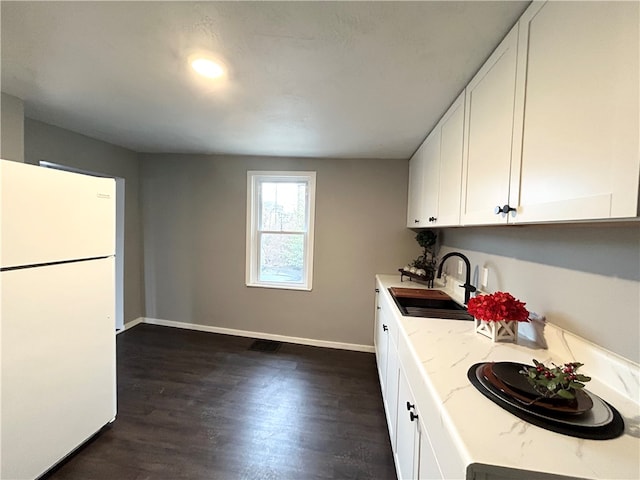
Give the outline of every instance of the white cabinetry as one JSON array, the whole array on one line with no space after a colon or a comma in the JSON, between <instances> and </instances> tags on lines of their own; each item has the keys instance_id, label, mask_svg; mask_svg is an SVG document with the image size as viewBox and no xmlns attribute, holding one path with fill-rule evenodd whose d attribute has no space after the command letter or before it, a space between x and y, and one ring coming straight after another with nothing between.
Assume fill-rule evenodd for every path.
<instances>
[{"instance_id":1,"label":"white cabinetry","mask_svg":"<svg viewBox=\"0 0 640 480\"><path fill-rule=\"evenodd\" d=\"M440 480L444 479L439 467L432 444L431 443L423 418L419 417L419 422L420 440L418 456L418 472L416 477L419 480Z\"/></svg>"},{"instance_id":2,"label":"white cabinetry","mask_svg":"<svg viewBox=\"0 0 640 480\"><path fill-rule=\"evenodd\" d=\"M517 112L516 117L522 117L522 147L520 160L519 189L515 187L508 203L519 206L515 222L553 221L634 217L638 215L638 183L640 168L639 141L640 41L639 2L549 2L544 4L534 3L520 19L518 94L520 108L524 107L524 112ZM518 178L512 177L512 184L517 184Z\"/></svg>"},{"instance_id":3,"label":"white cabinetry","mask_svg":"<svg viewBox=\"0 0 640 480\"><path fill-rule=\"evenodd\" d=\"M424 211L424 191L423 184L425 163L424 160L424 143L418 149L411 158L409 162L408 208L407 209L407 227L412 228L416 228L426 226L426 219Z\"/></svg>"},{"instance_id":4,"label":"white cabinetry","mask_svg":"<svg viewBox=\"0 0 640 480\"><path fill-rule=\"evenodd\" d=\"M464 131L464 91L455 101L410 160L408 213L407 226L411 228L430 226L455 226L460 224L460 205L462 160Z\"/></svg>"},{"instance_id":5,"label":"white cabinetry","mask_svg":"<svg viewBox=\"0 0 640 480\"><path fill-rule=\"evenodd\" d=\"M436 128L439 132L440 140L439 175L437 187L437 208L433 222L434 226L456 226L460 224L460 210L463 154L465 97L464 91L453 103Z\"/></svg>"},{"instance_id":6,"label":"white cabinetry","mask_svg":"<svg viewBox=\"0 0 640 480\"><path fill-rule=\"evenodd\" d=\"M376 305L375 320L374 345L379 376L382 391L384 392L386 387L387 362L388 354L389 335L388 332L388 322L385 318L385 314L382 310L382 306L380 304L382 300L382 296L379 292L382 287L376 287Z\"/></svg>"},{"instance_id":7,"label":"white cabinetry","mask_svg":"<svg viewBox=\"0 0 640 480\"><path fill-rule=\"evenodd\" d=\"M440 129L436 127L429 135L423 144L424 153L423 188L424 216L425 215L427 224L430 226L437 220L438 210L438 204L440 165L440 144L441 140Z\"/></svg>"},{"instance_id":8,"label":"white cabinetry","mask_svg":"<svg viewBox=\"0 0 640 480\"><path fill-rule=\"evenodd\" d=\"M424 480L438 480L443 479L425 424L420 412L420 406L412 390L405 370L400 368L399 377L398 400L397 433L397 448L394 452L397 471L399 480L411 480L415 479Z\"/></svg>"},{"instance_id":9,"label":"white cabinetry","mask_svg":"<svg viewBox=\"0 0 640 480\"><path fill-rule=\"evenodd\" d=\"M391 309L394 308L385 294L381 293L382 286L378 284L376 290L376 316L374 338L375 349L384 407L393 451L396 451L396 434L398 387L399 363L397 348L398 328L397 322Z\"/></svg>"},{"instance_id":10,"label":"white cabinetry","mask_svg":"<svg viewBox=\"0 0 640 480\"><path fill-rule=\"evenodd\" d=\"M459 457L453 448L447 433L442 431L442 424L437 415L435 406L436 402L428 394L417 364L413 358L405 336L398 320L398 311L390 295L380 282L377 282L375 348L384 406L397 473L400 480L411 479L444 479L437 459L439 455L445 457L443 461L451 475L458 476L465 470L459 465ZM431 439L435 437L438 442L438 449L434 448ZM430 424L436 437L430 436L428 429Z\"/></svg>"},{"instance_id":11,"label":"white cabinetry","mask_svg":"<svg viewBox=\"0 0 640 480\"><path fill-rule=\"evenodd\" d=\"M419 417L416 411L415 400L404 371L401 369L399 377L398 400L397 437L397 449L395 453L396 468L399 480L408 480L417 478L420 440L420 434L418 428L418 421Z\"/></svg>"},{"instance_id":12,"label":"white cabinetry","mask_svg":"<svg viewBox=\"0 0 640 480\"><path fill-rule=\"evenodd\" d=\"M462 189L461 224L481 224L504 223L504 219L494 213L495 206L507 204L509 197L509 184L513 145L514 116L518 30L517 24L500 44L466 88L465 129L465 138Z\"/></svg>"},{"instance_id":13,"label":"white cabinetry","mask_svg":"<svg viewBox=\"0 0 640 480\"><path fill-rule=\"evenodd\" d=\"M389 342L389 351L387 367L387 388L385 394L387 398L385 402L389 412L389 427L391 444L394 452L397 450L397 425L398 403L398 394L400 367L398 354L396 345L393 339Z\"/></svg>"},{"instance_id":14,"label":"white cabinetry","mask_svg":"<svg viewBox=\"0 0 640 480\"><path fill-rule=\"evenodd\" d=\"M639 2L534 2L467 87L461 219L461 224L521 223L625 218L638 216L638 191L640 171L639 135L640 129Z\"/></svg>"}]
</instances>

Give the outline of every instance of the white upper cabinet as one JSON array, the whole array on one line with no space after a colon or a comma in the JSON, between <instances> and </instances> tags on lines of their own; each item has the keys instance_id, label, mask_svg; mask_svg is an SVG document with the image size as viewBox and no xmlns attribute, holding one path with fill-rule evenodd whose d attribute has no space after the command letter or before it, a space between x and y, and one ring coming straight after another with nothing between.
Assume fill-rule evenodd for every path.
<instances>
[{"instance_id":1,"label":"white upper cabinet","mask_svg":"<svg viewBox=\"0 0 640 480\"><path fill-rule=\"evenodd\" d=\"M425 144L412 160L408 227L558 222L632 218L639 216L640 153L640 2L551 2L532 3L467 86L464 95L455 102L427 139L433 139L434 145ZM458 161L462 144L461 169Z\"/></svg>"},{"instance_id":2,"label":"white upper cabinet","mask_svg":"<svg viewBox=\"0 0 640 480\"><path fill-rule=\"evenodd\" d=\"M461 224L526 223L637 217L640 169L639 137L640 127L639 2L534 2L467 87Z\"/></svg>"},{"instance_id":3,"label":"white upper cabinet","mask_svg":"<svg viewBox=\"0 0 640 480\"><path fill-rule=\"evenodd\" d=\"M460 224L461 187L462 177L463 146L464 128L465 96L464 91L452 105L440 122L438 127L440 131L440 161L438 191L438 206L435 223L438 226L456 226Z\"/></svg>"},{"instance_id":4,"label":"white upper cabinet","mask_svg":"<svg viewBox=\"0 0 640 480\"><path fill-rule=\"evenodd\" d=\"M542 4L534 3L520 19L518 95L519 99L516 120L522 122L522 150L519 168L512 168L510 205L517 205L518 211L512 222L536 222L634 217L638 215L638 182L640 170L639 141L640 41L639 2L550 2Z\"/></svg>"},{"instance_id":5,"label":"white upper cabinet","mask_svg":"<svg viewBox=\"0 0 640 480\"><path fill-rule=\"evenodd\" d=\"M426 227L426 219L424 211L424 171L425 167L424 156L424 143L414 154L410 160L409 165L408 205L407 212L407 227L411 228Z\"/></svg>"},{"instance_id":6,"label":"white upper cabinet","mask_svg":"<svg viewBox=\"0 0 640 480\"><path fill-rule=\"evenodd\" d=\"M440 154L440 129L436 127L429 135L423 144L424 150L423 190L424 212L428 226L432 225L437 220L439 196Z\"/></svg>"},{"instance_id":7,"label":"white upper cabinet","mask_svg":"<svg viewBox=\"0 0 640 480\"><path fill-rule=\"evenodd\" d=\"M516 78L516 67L518 36L518 25L516 25L500 44L466 88L465 129L465 136L462 189L461 222L465 224L481 224L504 223L503 215L495 215L494 209L507 203L509 199L509 182L512 156Z\"/></svg>"},{"instance_id":8,"label":"white upper cabinet","mask_svg":"<svg viewBox=\"0 0 640 480\"><path fill-rule=\"evenodd\" d=\"M410 160L407 227L414 228L420 228L432 225L436 217L438 209L438 189L440 162L440 130L435 128L425 140Z\"/></svg>"},{"instance_id":9,"label":"white upper cabinet","mask_svg":"<svg viewBox=\"0 0 640 480\"><path fill-rule=\"evenodd\" d=\"M410 167L408 221L407 226L415 228L429 226L454 226L460 223L460 202L462 159L464 130L464 93L459 96L432 131L411 160ZM415 193L418 185L422 185L421 196Z\"/></svg>"}]
</instances>

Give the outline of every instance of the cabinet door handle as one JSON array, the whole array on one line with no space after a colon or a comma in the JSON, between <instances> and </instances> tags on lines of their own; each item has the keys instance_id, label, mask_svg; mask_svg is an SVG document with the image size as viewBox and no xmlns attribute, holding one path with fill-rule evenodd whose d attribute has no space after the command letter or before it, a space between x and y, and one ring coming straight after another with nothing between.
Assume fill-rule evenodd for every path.
<instances>
[{"instance_id":1,"label":"cabinet door handle","mask_svg":"<svg viewBox=\"0 0 640 480\"><path fill-rule=\"evenodd\" d=\"M410 412L410 421L412 422L417 419L419 418L418 415L413 412Z\"/></svg>"},{"instance_id":2,"label":"cabinet door handle","mask_svg":"<svg viewBox=\"0 0 640 480\"><path fill-rule=\"evenodd\" d=\"M384 332L388 331L388 326L384 324L383 325L383 331L386 331Z\"/></svg>"},{"instance_id":3,"label":"cabinet door handle","mask_svg":"<svg viewBox=\"0 0 640 480\"><path fill-rule=\"evenodd\" d=\"M378 309L376 310L381 310L381 307L379 306L375 307Z\"/></svg>"},{"instance_id":4,"label":"cabinet door handle","mask_svg":"<svg viewBox=\"0 0 640 480\"><path fill-rule=\"evenodd\" d=\"M507 204L503 205L505 206L499 207L501 206L496 206L494 210L495 214L499 214L502 213L507 214L512 211L515 212L516 210L515 208L511 207Z\"/></svg>"},{"instance_id":5,"label":"cabinet door handle","mask_svg":"<svg viewBox=\"0 0 640 480\"><path fill-rule=\"evenodd\" d=\"M414 223L419 223L420 221L421 220L415 219L414 218Z\"/></svg>"},{"instance_id":6,"label":"cabinet door handle","mask_svg":"<svg viewBox=\"0 0 640 480\"><path fill-rule=\"evenodd\" d=\"M375 293L379 293L380 290L377 288L375 289Z\"/></svg>"},{"instance_id":7,"label":"cabinet door handle","mask_svg":"<svg viewBox=\"0 0 640 480\"><path fill-rule=\"evenodd\" d=\"M435 222L437 219L437 217L432 217L434 216L430 217L429 217L428 221L431 222Z\"/></svg>"},{"instance_id":8,"label":"cabinet door handle","mask_svg":"<svg viewBox=\"0 0 640 480\"><path fill-rule=\"evenodd\" d=\"M415 404L411 404L408 400L406 403L407 410L412 410L410 409L415 408Z\"/></svg>"}]
</instances>

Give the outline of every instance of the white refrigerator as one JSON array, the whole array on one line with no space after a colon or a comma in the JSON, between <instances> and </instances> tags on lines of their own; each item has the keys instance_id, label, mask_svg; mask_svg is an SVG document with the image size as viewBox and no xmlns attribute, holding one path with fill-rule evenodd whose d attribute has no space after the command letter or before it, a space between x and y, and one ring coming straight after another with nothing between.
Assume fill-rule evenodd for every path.
<instances>
[{"instance_id":1,"label":"white refrigerator","mask_svg":"<svg viewBox=\"0 0 640 480\"><path fill-rule=\"evenodd\" d=\"M43 474L116 417L115 296L115 180L49 169L0 159L0 343L1 365L0 404L0 479L33 479Z\"/></svg>"}]
</instances>

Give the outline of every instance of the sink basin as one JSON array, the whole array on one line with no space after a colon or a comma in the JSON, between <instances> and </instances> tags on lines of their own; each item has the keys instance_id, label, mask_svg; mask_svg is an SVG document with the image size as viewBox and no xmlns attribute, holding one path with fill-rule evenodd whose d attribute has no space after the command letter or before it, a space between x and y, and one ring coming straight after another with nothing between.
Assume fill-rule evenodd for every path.
<instances>
[{"instance_id":1,"label":"sink basin","mask_svg":"<svg viewBox=\"0 0 640 480\"><path fill-rule=\"evenodd\" d=\"M409 316L431 318L440 318L473 321L473 316L467 313L466 308L455 301L447 294L439 290L414 289L406 288L397 288L391 287L389 291L399 309L404 316Z\"/></svg>"}]
</instances>

